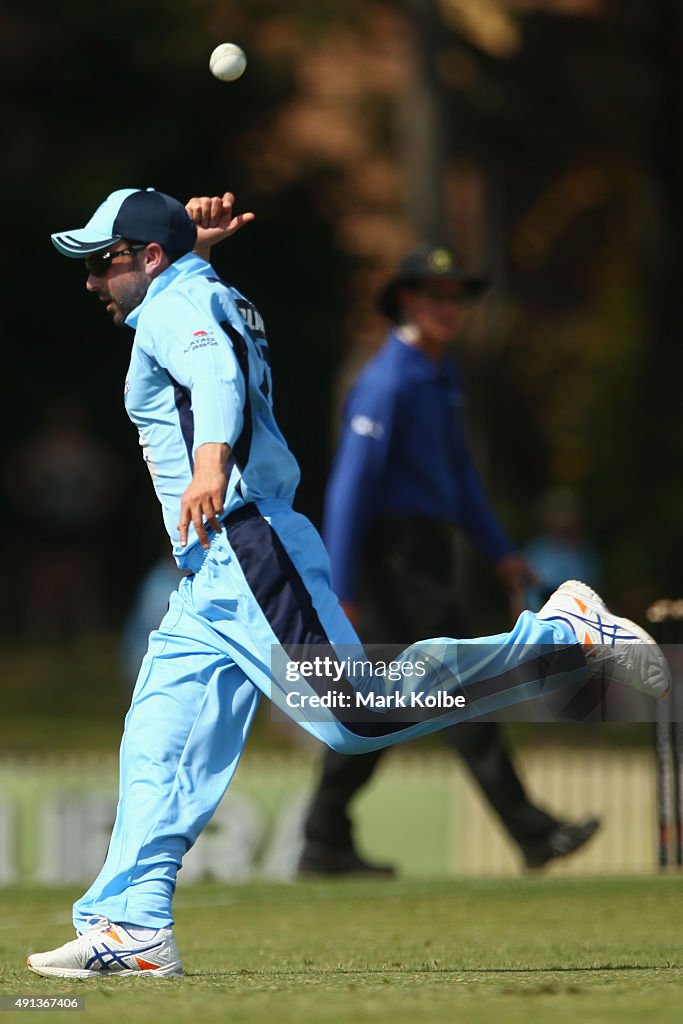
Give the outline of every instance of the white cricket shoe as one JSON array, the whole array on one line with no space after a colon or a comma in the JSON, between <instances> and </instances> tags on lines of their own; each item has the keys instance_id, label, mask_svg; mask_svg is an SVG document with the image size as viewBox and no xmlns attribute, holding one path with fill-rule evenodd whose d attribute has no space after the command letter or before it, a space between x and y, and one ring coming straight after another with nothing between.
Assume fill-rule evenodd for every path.
<instances>
[{"instance_id":1,"label":"white cricket shoe","mask_svg":"<svg viewBox=\"0 0 683 1024\"><path fill-rule=\"evenodd\" d=\"M666 697L671 685L670 671L665 657L655 641L644 629L628 619L615 616L606 606L598 594L584 583L572 580L564 583L551 596L537 614L539 618L561 620L571 626L583 648L589 663L597 670L603 670L606 678L624 683L650 696Z\"/></svg>"},{"instance_id":2,"label":"white cricket shoe","mask_svg":"<svg viewBox=\"0 0 683 1024\"><path fill-rule=\"evenodd\" d=\"M79 979L114 976L121 977L137 975L141 976L172 977L181 976L183 971L175 939L170 928L159 929L153 937L145 940L135 939L121 924L114 924L103 918L96 918L87 930L78 934L77 938L56 949L42 953L31 954L27 960L27 965L31 971L42 976Z\"/></svg>"}]
</instances>

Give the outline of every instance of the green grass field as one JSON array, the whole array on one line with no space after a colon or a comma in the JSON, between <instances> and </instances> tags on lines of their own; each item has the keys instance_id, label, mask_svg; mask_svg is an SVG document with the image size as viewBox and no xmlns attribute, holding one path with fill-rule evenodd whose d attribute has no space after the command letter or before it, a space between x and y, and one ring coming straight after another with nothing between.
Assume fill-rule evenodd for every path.
<instances>
[{"instance_id":1,"label":"green grass field","mask_svg":"<svg viewBox=\"0 0 683 1024\"><path fill-rule=\"evenodd\" d=\"M51 981L32 975L22 967L27 951L55 946L71 937L67 915L74 891L0 889L0 995L83 995L86 1012L68 1018L86 1022L137 1021L193 1022L346 1024L352 1022L463 1022L467 1024L563 1022L679 1022L683 1003L683 893L681 880L670 878L626 880L577 880L534 878L500 881L361 882L189 887L178 893L176 930L187 974L182 980L113 979L90 982ZM0 1022L26 1018L26 1013L1 1012ZM48 1011L32 1012L31 1017L47 1018Z\"/></svg>"}]
</instances>

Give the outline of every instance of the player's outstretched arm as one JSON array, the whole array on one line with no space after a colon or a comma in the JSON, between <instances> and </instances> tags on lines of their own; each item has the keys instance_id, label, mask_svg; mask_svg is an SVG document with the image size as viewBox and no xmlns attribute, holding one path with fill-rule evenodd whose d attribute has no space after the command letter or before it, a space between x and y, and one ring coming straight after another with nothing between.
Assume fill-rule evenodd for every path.
<instances>
[{"instance_id":1,"label":"player's outstretched arm","mask_svg":"<svg viewBox=\"0 0 683 1024\"><path fill-rule=\"evenodd\" d=\"M211 250L213 246L229 237L246 224L254 220L255 215L252 211L233 216L233 210L235 199L233 193L227 192L223 196L207 197L193 197L186 205L187 211L197 227L197 241L193 251L203 259L210 261Z\"/></svg>"}]
</instances>

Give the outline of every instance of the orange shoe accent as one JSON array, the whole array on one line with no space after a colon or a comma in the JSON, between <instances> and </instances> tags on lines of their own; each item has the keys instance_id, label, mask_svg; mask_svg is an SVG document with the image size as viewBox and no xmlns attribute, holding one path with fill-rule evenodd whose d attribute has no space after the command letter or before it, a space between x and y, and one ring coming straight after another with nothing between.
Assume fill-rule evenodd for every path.
<instances>
[{"instance_id":1,"label":"orange shoe accent","mask_svg":"<svg viewBox=\"0 0 683 1024\"><path fill-rule=\"evenodd\" d=\"M140 957L133 957L141 969L142 970L155 970L159 968L159 965L150 963L146 961Z\"/></svg>"},{"instance_id":2,"label":"orange shoe accent","mask_svg":"<svg viewBox=\"0 0 683 1024\"><path fill-rule=\"evenodd\" d=\"M587 646L593 645L593 642L589 634L586 632L583 639L582 643Z\"/></svg>"},{"instance_id":3,"label":"orange shoe accent","mask_svg":"<svg viewBox=\"0 0 683 1024\"><path fill-rule=\"evenodd\" d=\"M103 934L111 936L115 941L122 945L124 944L122 939L112 924L107 929L103 931Z\"/></svg>"},{"instance_id":4,"label":"orange shoe accent","mask_svg":"<svg viewBox=\"0 0 683 1024\"><path fill-rule=\"evenodd\" d=\"M588 608L586 604L577 598L575 597L574 599L576 603L579 607L583 614L587 614Z\"/></svg>"}]
</instances>

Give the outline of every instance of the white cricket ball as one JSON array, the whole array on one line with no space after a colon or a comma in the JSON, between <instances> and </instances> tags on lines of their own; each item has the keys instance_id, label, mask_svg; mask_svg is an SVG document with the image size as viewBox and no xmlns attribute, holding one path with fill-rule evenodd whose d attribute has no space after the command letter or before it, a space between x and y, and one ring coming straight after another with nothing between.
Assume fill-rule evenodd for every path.
<instances>
[{"instance_id":1,"label":"white cricket ball","mask_svg":"<svg viewBox=\"0 0 683 1024\"><path fill-rule=\"evenodd\" d=\"M216 78L222 81L232 81L238 79L244 72L247 61L245 53L238 45L231 43L222 43L217 46L211 54L209 62L210 71Z\"/></svg>"}]
</instances>

